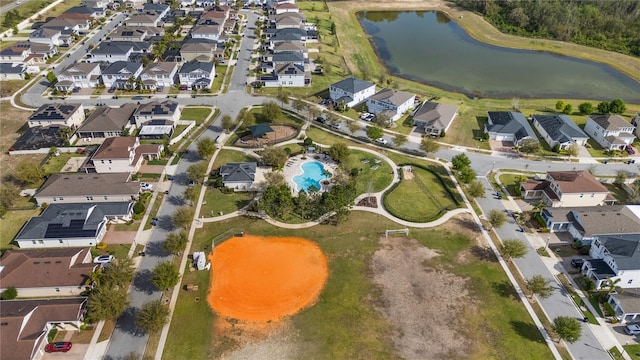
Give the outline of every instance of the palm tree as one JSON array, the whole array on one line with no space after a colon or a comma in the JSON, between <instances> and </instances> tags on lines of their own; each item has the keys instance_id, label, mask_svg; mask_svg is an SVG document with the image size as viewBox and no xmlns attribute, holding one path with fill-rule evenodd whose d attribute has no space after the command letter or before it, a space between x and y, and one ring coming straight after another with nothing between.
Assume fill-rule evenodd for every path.
<instances>
[{"instance_id":1,"label":"palm tree","mask_svg":"<svg viewBox=\"0 0 640 360\"><path fill-rule=\"evenodd\" d=\"M606 285L602 286L607 288L607 296L613 293L621 294L624 290L623 288L617 285L621 280L621 278L613 279L607 276L606 281Z\"/></svg>"},{"instance_id":2,"label":"palm tree","mask_svg":"<svg viewBox=\"0 0 640 360\"><path fill-rule=\"evenodd\" d=\"M100 286L102 277L103 277L103 271L101 267L93 271L89 272L87 280L85 281L85 285L89 285L92 289L93 288L97 286Z\"/></svg>"}]
</instances>

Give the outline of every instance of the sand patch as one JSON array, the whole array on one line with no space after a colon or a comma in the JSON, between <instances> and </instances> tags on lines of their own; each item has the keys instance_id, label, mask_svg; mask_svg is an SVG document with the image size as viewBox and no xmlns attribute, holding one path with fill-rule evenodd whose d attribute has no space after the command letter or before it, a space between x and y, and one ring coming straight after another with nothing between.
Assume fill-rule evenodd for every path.
<instances>
[{"instance_id":1,"label":"sand patch","mask_svg":"<svg viewBox=\"0 0 640 360\"><path fill-rule=\"evenodd\" d=\"M265 237L245 235L244 237L235 237L217 246L209 257L212 263L212 273L210 291L208 297L209 304L221 316L240 320L256 322L276 320L293 314L315 302L328 276L328 266L325 256L316 244L306 239L293 237Z\"/></svg>"}]
</instances>

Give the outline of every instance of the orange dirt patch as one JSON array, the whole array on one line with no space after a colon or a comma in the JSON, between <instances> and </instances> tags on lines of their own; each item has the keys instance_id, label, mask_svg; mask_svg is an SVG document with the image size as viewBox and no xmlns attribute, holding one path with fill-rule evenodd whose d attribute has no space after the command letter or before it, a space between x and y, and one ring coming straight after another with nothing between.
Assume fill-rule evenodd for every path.
<instances>
[{"instance_id":1,"label":"orange dirt patch","mask_svg":"<svg viewBox=\"0 0 640 360\"><path fill-rule=\"evenodd\" d=\"M210 291L208 297L209 304L221 316L240 320L256 322L275 320L291 315L312 304L317 298L328 276L328 266L325 256L316 244L306 239L293 237L263 237L246 235L242 237L235 237L217 246L209 257L212 264L212 273Z\"/></svg>"}]
</instances>

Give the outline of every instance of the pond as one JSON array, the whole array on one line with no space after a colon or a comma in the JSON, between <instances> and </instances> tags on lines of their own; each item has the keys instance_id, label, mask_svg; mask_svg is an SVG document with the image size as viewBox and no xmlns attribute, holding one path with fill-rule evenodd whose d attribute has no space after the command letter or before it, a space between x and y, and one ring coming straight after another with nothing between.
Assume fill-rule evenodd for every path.
<instances>
[{"instance_id":1,"label":"pond","mask_svg":"<svg viewBox=\"0 0 640 360\"><path fill-rule=\"evenodd\" d=\"M440 12L430 11L412 12L362 12L358 14L359 21L368 35L378 56L391 74L451 91L459 92L471 97L514 98L551 98L608 100L619 98L632 103L640 103L640 83L607 65L545 52L505 48L482 43L472 38L456 23Z\"/></svg>"}]
</instances>

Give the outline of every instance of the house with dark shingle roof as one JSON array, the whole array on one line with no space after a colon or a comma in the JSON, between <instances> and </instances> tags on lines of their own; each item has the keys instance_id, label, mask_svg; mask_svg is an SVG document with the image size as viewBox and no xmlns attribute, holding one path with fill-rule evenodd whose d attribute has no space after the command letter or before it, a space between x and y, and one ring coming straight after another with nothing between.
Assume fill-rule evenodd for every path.
<instances>
[{"instance_id":1,"label":"house with dark shingle roof","mask_svg":"<svg viewBox=\"0 0 640 360\"><path fill-rule=\"evenodd\" d=\"M215 74L215 68L213 63L207 62L192 61L184 63L178 73L180 85L187 86L188 90L207 89L211 88Z\"/></svg>"},{"instance_id":2,"label":"house with dark shingle roof","mask_svg":"<svg viewBox=\"0 0 640 360\"><path fill-rule=\"evenodd\" d=\"M99 80L101 73L100 65L96 63L73 63L66 67L57 77L58 81L54 87L60 91L71 91L75 88L93 88L99 85Z\"/></svg>"},{"instance_id":3,"label":"house with dark shingle roof","mask_svg":"<svg viewBox=\"0 0 640 360\"><path fill-rule=\"evenodd\" d=\"M255 162L245 162L243 163L227 163L220 168L219 173L222 177L224 186L235 190L236 191L245 191L253 188L256 175L257 163Z\"/></svg>"},{"instance_id":4,"label":"house with dark shingle roof","mask_svg":"<svg viewBox=\"0 0 640 360\"><path fill-rule=\"evenodd\" d=\"M520 146L525 139L531 139L538 141L536 134L522 113L516 112L506 112L490 111L488 114L488 123L485 125L484 132L488 134L491 140L513 142L516 146Z\"/></svg>"},{"instance_id":5,"label":"house with dark shingle roof","mask_svg":"<svg viewBox=\"0 0 640 360\"><path fill-rule=\"evenodd\" d=\"M4 63L11 63L24 62L27 57L32 54L30 43L17 43L0 50L0 60Z\"/></svg>"},{"instance_id":6,"label":"house with dark shingle roof","mask_svg":"<svg viewBox=\"0 0 640 360\"><path fill-rule=\"evenodd\" d=\"M104 138L120 136L125 128L131 128L133 125L131 121L133 114L137 108L137 105L132 103L126 103L117 108L113 108L108 106L101 106L96 108L87 118L77 131L78 137L83 139Z\"/></svg>"},{"instance_id":7,"label":"house with dark shingle roof","mask_svg":"<svg viewBox=\"0 0 640 360\"><path fill-rule=\"evenodd\" d=\"M640 230L631 235L600 235L592 242L589 254L594 259L602 260L610 269L614 276L609 277L614 281L621 279L616 285L622 288L638 288L640 285ZM596 290L607 286L607 277L599 276L599 274L591 269L590 260L583 268L583 273L590 278L596 283ZM640 228L640 221L636 223Z\"/></svg>"},{"instance_id":8,"label":"house with dark shingle roof","mask_svg":"<svg viewBox=\"0 0 640 360\"><path fill-rule=\"evenodd\" d=\"M634 130L634 126L619 115L613 114L608 114L604 115L589 115L585 124L584 131L603 147L605 150L624 150L626 146L632 144L635 139Z\"/></svg>"},{"instance_id":9,"label":"house with dark shingle roof","mask_svg":"<svg viewBox=\"0 0 640 360\"><path fill-rule=\"evenodd\" d=\"M329 93L330 99L337 103L344 101L345 105L349 107L353 107L361 103L371 96L375 94L375 84L370 82L351 77L339 81L330 85L329 88Z\"/></svg>"},{"instance_id":10,"label":"house with dark shingle roof","mask_svg":"<svg viewBox=\"0 0 640 360\"><path fill-rule=\"evenodd\" d=\"M640 320L640 288L626 288L622 293L613 293L609 294L608 302L614 310L615 316L620 323L635 322Z\"/></svg>"},{"instance_id":11,"label":"house with dark shingle roof","mask_svg":"<svg viewBox=\"0 0 640 360\"><path fill-rule=\"evenodd\" d=\"M583 244L587 245L600 237L607 236L623 236L636 237L640 236L640 217L638 205L614 205L612 206L578 207L568 208L555 208L545 207L542 211L541 215L545 223L551 232L569 232L575 240L580 240Z\"/></svg>"},{"instance_id":12,"label":"house with dark shingle roof","mask_svg":"<svg viewBox=\"0 0 640 360\"><path fill-rule=\"evenodd\" d=\"M132 57L141 54L149 53L152 49L153 45L151 42L117 41L107 41L101 43L88 54L86 60L88 62L99 62L112 63L118 61L130 61Z\"/></svg>"},{"instance_id":13,"label":"house with dark shingle roof","mask_svg":"<svg viewBox=\"0 0 640 360\"><path fill-rule=\"evenodd\" d=\"M24 64L20 63L0 63L0 80L20 80L24 79L26 72L26 68Z\"/></svg>"},{"instance_id":14,"label":"house with dark shingle roof","mask_svg":"<svg viewBox=\"0 0 640 360\"><path fill-rule=\"evenodd\" d=\"M0 259L0 292L4 291L7 287L12 286L16 288L20 297L43 297L78 296L85 290L89 272L97 270L100 264L93 264L90 248L54 248L50 249L26 250L7 250Z\"/></svg>"},{"instance_id":15,"label":"house with dark shingle roof","mask_svg":"<svg viewBox=\"0 0 640 360\"><path fill-rule=\"evenodd\" d=\"M578 207L608 205L614 204L616 200L609 192L605 186L600 183L597 179L586 170L579 171L549 171L545 179L532 179L525 182L521 183L520 188L523 199L528 200L542 199L545 205L553 207Z\"/></svg>"},{"instance_id":16,"label":"house with dark shingle roof","mask_svg":"<svg viewBox=\"0 0 640 360\"><path fill-rule=\"evenodd\" d=\"M421 128L425 134L436 136L439 136L447 131L458 114L458 106L433 102L429 101L425 101L420 105L416 109L413 114L413 122L414 126Z\"/></svg>"},{"instance_id":17,"label":"house with dark shingle roof","mask_svg":"<svg viewBox=\"0 0 640 360\"><path fill-rule=\"evenodd\" d=\"M579 146L583 146L586 144L589 137L566 115L561 114L543 115L532 115L533 124L547 144L552 148L557 146L562 150L567 149L570 145L575 144Z\"/></svg>"},{"instance_id":18,"label":"house with dark shingle roof","mask_svg":"<svg viewBox=\"0 0 640 360\"><path fill-rule=\"evenodd\" d=\"M34 299L16 300L3 300L0 309L0 321L2 328L0 332L0 342L2 346L2 359L28 359L41 358L44 354L44 347L47 342L47 334L55 327L79 331L83 321L88 297L68 298Z\"/></svg>"},{"instance_id":19,"label":"house with dark shingle roof","mask_svg":"<svg viewBox=\"0 0 640 360\"><path fill-rule=\"evenodd\" d=\"M67 140L62 135L62 129L66 129L67 127L56 125L52 125L50 126L39 126L29 127L16 141L9 149L9 152L27 150L49 149L52 147L61 147L65 146Z\"/></svg>"},{"instance_id":20,"label":"house with dark shingle roof","mask_svg":"<svg viewBox=\"0 0 640 360\"><path fill-rule=\"evenodd\" d=\"M136 80L143 71L143 65L137 62L117 61L110 64L106 69L102 71L102 81L106 88L125 89L134 89L136 85Z\"/></svg>"},{"instance_id":21,"label":"house with dark shingle roof","mask_svg":"<svg viewBox=\"0 0 640 360\"><path fill-rule=\"evenodd\" d=\"M156 90L158 87L165 86L169 87L174 85L178 69L178 64L174 62L154 62L156 63L151 63L144 69L140 75L140 79L142 82L142 89Z\"/></svg>"},{"instance_id":22,"label":"house with dark shingle roof","mask_svg":"<svg viewBox=\"0 0 640 360\"><path fill-rule=\"evenodd\" d=\"M129 182L130 177L130 173L109 173L99 174L95 173L91 174L81 173L59 173L50 175L43 185L37 190L34 197L40 207L43 203L51 204L64 203L84 203L119 202L128 202L136 199L140 191L140 185L136 182Z\"/></svg>"},{"instance_id":23,"label":"house with dark shingle roof","mask_svg":"<svg viewBox=\"0 0 640 360\"><path fill-rule=\"evenodd\" d=\"M179 104L177 102L170 100L166 100L161 102L153 101L145 103L140 105L133 115L134 120L138 128L142 127L146 122L154 120L166 120L175 123L180 119L181 111Z\"/></svg>"},{"instance_id":24,"label":"house with dark shingle roof","mask_svg":"<svg viewBox=\"0 0 640 360\"><path fill-rule=\"evenodd\" d=\"M72 103L51 103L49 104L44 104L39 108L29 117L28 122L29 127L59 125L57 126L75 127L79 126L85 119L84 108L81 103L74 104Z\"/></svg>"},{"instance_id":25,"label":"house with dark shingle roof","mask_svg":"<svg viewBox=\"0 0 640 360\"><path fill-rule=\"evenodd\" d=\"M383 113L387 116L390 122L392 122L398 119L406 112L413 108L415 104L415 95L410 93L388 88L386 88L379 91L367 99L367 107L369 112L377 115Z\"/></svg>"},{"instance_id":26,"label":"house with dark shingle roof","mask_svg":"<svg viewBox=\"0 0 640 360\"><path fill-rule=\"evenodd\" d=\"M272 73L269 75L260 76L258 80L265 87L301 87L309 85L311 82L311 76L310 72L306 71L303 65L292 63L282 63L284 64L279 64L274 68Z\"/></svg>"}]
</instances>

